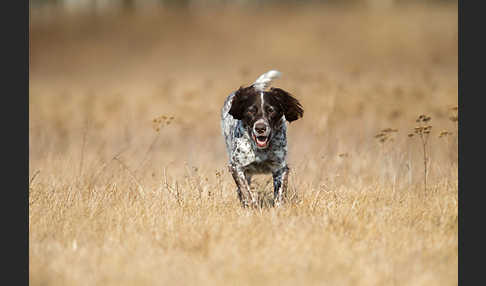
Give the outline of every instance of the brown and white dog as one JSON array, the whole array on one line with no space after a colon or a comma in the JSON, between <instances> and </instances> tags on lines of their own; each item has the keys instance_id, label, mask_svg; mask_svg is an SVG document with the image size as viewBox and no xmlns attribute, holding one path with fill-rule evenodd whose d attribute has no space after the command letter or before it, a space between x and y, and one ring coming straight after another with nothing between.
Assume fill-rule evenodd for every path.
<instances>
[{"instance_id":1,"label":"brown and white dog","mask_svg":"<svg viewBox=\"0 0 486 286\"><path fill-rule=\"evenodd\" d=\"M280 76L280 72L272 70L260 76L251 86L241 87L226 98L221 115L221 126L229 158L229 169L236 183L238 196L243 206L256 205L256 200L250 191L251 178L253 174L262 174L271 173L273 177L274 191L274 205L278 206L282 203L283 195L287 188L288 174L289 170L286 160L287 152L286 121L291 122L303 117L303 109L300 103L289 93L279 88L266 89L274 79Z\"/></svg>"}]
</instances>

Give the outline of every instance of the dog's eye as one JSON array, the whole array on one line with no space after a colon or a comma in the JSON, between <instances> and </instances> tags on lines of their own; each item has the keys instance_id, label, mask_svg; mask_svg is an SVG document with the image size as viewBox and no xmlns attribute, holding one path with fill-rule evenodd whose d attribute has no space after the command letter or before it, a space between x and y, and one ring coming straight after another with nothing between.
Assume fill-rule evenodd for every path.
<instances>
[{"instance_id":1,"label":"dog's eye","mask_svg":"<svg viewBox=\"0 0 486 286\"><path fill-rule=\"evenodd\" d=\"M274 112L274 108L271 106L269 106L266 108L266 112L269 113L273 113Z\"/></svg>"},{"instance_id":2,"label":"dog's eye","mask_svg":"<svg viewBox=\"0 0 486 286\"><path fill-rule=\"evenodd\" d=\"M255 106L253 106L248 109L248 113L252 114L256 113L257 110Z\"/></svg>"}]
</instances>

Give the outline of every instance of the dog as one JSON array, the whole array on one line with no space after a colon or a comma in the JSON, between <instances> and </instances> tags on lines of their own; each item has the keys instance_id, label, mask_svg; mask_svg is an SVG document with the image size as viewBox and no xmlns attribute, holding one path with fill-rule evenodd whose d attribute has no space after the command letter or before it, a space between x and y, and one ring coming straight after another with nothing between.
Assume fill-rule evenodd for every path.
<instances>
[{"instance_id":1,"label":"dog","mask_svg":"<svg viewBox=\"0 0 486 286\"><path fill-rule=\"evenodd\" d=\"M281 206L287 187L289 168L286 161L287 153L287 139L286 135L287 127L286 121L291 122L303 117L304 110L300 102L288 92L282 89L273 87L266 90L273 80L280 77L281 73L275 70L270 70L259 77L254 83L247 87L241 87L226 98L221 113L221 126L229 159L228 168L237 186L237 195L243 207L256 206L256 199L252 194L250 188L252 174L272 174L274 190L274 206Z\"/></svg>"}]
</instances>

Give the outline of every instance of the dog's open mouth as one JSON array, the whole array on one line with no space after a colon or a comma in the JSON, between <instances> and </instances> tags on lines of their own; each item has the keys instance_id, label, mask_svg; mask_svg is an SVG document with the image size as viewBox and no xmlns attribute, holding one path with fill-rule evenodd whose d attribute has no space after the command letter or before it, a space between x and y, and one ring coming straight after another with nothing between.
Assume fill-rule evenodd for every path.
<instances>
[{"instance_id":1,"label":"dog's open mouth","mask_svg":"<svg viewBox=\"0 0 486 286\"><path fill-rule=\"evenodd\" d=\"M253 138L257 146L257 147L262 148L266 148L268 144L268 142L269 136L257 136L253 135Z\"/></svg>"}]
</instances>

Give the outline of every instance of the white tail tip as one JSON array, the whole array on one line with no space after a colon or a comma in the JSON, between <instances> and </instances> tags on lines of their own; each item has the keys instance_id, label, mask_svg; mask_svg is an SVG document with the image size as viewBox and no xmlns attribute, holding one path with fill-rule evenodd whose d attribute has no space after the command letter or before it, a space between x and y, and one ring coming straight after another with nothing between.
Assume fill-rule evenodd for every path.
<instances>
[{"instance_id":1,"label":"white tail tip","mask_svg":"<svg viewBox=\"0 0 486 286\"><path fill-rule=\"evenodd\" d=\"M263 91L270 85L273 80L278 78L281 76L281 72L280 72L276 70L271 70L263 74L253 83L253 87L258 90Z\"/></svg>"}]
</instances>

